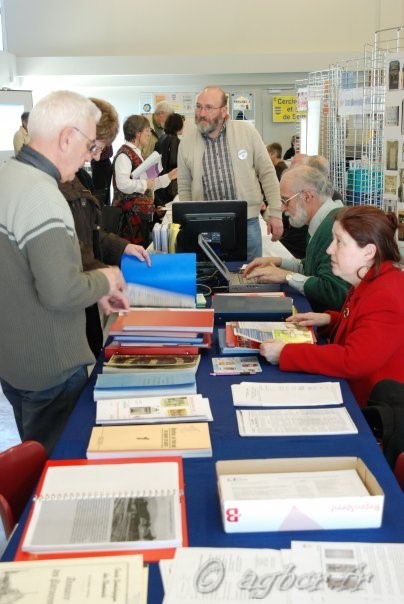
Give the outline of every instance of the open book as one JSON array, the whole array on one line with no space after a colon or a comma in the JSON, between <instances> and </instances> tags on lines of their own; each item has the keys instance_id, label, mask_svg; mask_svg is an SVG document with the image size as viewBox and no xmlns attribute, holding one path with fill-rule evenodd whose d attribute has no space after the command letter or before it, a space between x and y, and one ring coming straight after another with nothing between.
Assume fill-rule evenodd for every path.
<instances>
[{"instance_id":1,"label":"open book","mask_svg":"<svg viewBox=\"0 0 404 604\"><path fill-rule=\"evenodd\" d=\"M157 560L163 557L172 557L174 547L186 545L185 506L183 492L182 462L180 458L161 459L150 458L133 460L126 459L97 461L77 460L48 461L43 472L21 543L20 551L22 558L17 552L17 559L24 559L24 552L32 554L73 554L95 552L131 551L144 554L145 560Z\"/></svg>"}]
</instances>

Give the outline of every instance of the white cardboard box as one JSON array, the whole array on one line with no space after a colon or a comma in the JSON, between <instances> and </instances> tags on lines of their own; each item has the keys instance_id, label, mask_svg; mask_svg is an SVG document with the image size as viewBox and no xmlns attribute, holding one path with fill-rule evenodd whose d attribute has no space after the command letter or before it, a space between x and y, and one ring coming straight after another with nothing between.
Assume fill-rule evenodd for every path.
<instances>
[{"instance_id":1,"label":"white cardboard box","mask_svg":"<svg viewBox=\"0 0 404 604\"><path fill-rule=\"evenodd\" d=\"M359 457L325 457L323 458L297 458L236 460L218 461L216 467L220 504L224 530L229 533L243 532L288 531L357 528L376 528L381 526L384 502L384 493L374 476ZM354 470L353 475L362 491L366 487L367 495L352 495L351 490L347 488L347 494L342 496L302 496L292 498L274 497L265 497L265 488L259 494L259 474L269 474L311 472L325 472L339 470ZM244 488L241 475L251 475L254 484L254 474L257 480L254 488L248 492L248 487ZM239 493L244 493L244 496L233 499L225 494L233 492L233 484Z\"/></svg>"}]
</instances>

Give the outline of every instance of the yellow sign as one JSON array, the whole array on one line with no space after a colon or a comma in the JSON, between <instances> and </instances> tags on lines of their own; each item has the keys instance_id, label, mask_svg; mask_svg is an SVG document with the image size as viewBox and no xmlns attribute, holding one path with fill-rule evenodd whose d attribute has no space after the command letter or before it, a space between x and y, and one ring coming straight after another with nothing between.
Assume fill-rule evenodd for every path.
<instances>
[{"instance_id":1,"label":"yellow sign","mask_svg":"<svg viewBox=\"0 0 404 604\"><path fill-rule=\"evenodd\" d=\"M297 96L273 96L273 122L279 122L288 123L295 122L299 120L297 109Z\"/></svg>"}]
</instances>

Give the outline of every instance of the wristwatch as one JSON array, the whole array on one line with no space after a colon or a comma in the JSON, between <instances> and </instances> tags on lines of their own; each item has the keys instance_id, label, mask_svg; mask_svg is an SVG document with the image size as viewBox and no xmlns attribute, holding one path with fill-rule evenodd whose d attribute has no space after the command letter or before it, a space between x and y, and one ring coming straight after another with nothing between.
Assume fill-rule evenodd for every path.
<instances>
[{"instance_id":1,"label":"wristwatch","mask_svg":"<svg viewBox=\"0 0 404 604\"><path fill-rule=\"evenodd\" d=\"M305 275L303 275L299 273L288 273L285 278L287 283L289 283L292 279L297 282L302 282L306 279Z\"/></svg>"}]
</instances>

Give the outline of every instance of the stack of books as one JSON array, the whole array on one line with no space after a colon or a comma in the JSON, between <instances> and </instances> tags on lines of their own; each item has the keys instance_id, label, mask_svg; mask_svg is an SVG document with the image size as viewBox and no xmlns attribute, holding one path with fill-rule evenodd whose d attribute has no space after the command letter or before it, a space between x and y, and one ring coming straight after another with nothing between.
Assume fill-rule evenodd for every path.
<instances>
[{"instance_id":1,"label":"stack of books","mask_svg":"<svg viewBox=\"0 0 404 604\"><path fill-rule=\"evenodd\" d=\"M286 343L315 343L316 339L313 330L310 328L300 326L290 322L263 322L241 321L225 322L225 328L219 330L218 334L219 338L219 346L221 354L257 354L261 344L267 340L277 340Z\"/></svg>"},{"instance_id":2,"label":"stack of books","mask_svg":"<svg viewBox=\"0 0 404 604\"><path fill-rule=\"evenodd\" d=\"M211 347L214 318L213 309L177 308L147 308L133 308L126 314L120 316L110 325L109 334L114 338L104 349L105 359L110 359L113 354L130 355L198 355L199 349Z\"/></svg>"}]
</instances>

